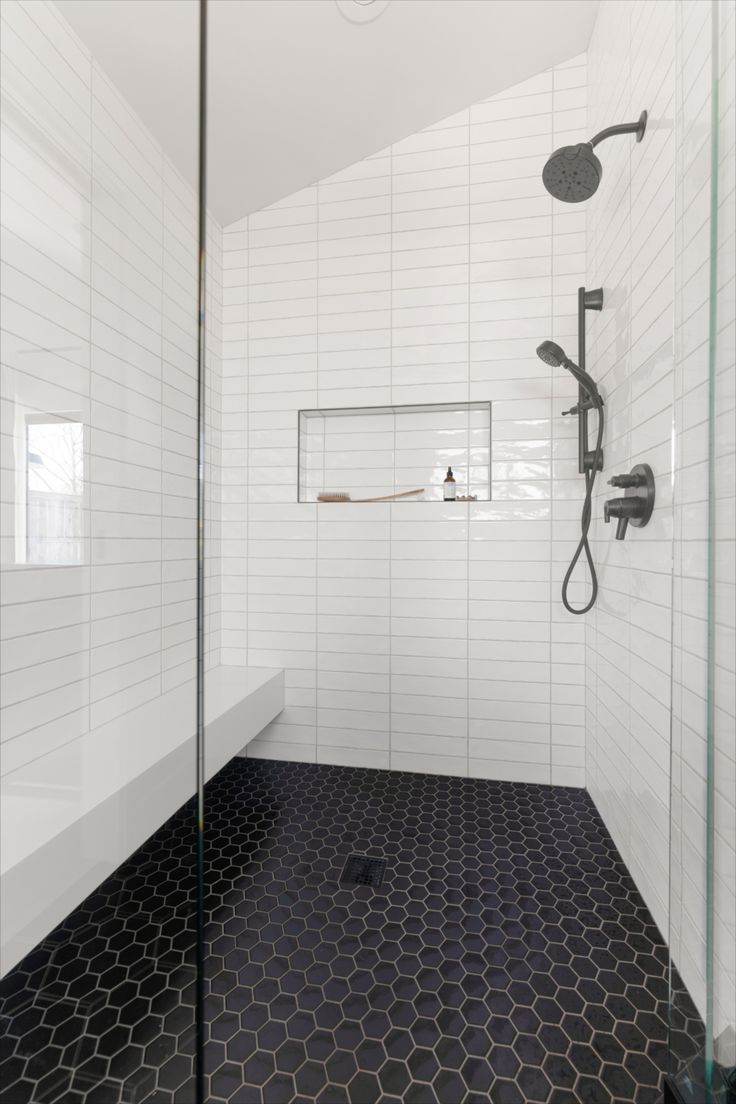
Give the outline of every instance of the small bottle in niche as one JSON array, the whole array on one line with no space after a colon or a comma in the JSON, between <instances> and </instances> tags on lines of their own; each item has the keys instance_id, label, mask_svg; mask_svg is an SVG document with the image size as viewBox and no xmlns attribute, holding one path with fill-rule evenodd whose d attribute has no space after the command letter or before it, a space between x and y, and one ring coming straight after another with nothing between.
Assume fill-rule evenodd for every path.
<instances>
[{"instance_id":1,"label":"small bottle in niche","mask_svg":"<svg viewBox=\"0 0 736 1104\"><path fill-rule=\"evenodd\" d=\"M445 501L454 501L456 498L456 482L451 467L449 467L443 485L443 496Z\"/></svg>"}]
</instances>

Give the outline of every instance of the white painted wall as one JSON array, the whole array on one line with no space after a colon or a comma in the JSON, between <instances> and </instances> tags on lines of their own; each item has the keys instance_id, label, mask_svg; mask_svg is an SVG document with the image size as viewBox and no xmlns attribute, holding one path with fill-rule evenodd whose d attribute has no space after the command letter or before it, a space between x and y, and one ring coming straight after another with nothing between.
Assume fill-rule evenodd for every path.
<instances>
[{"instance_id":1,"label":"white painted wall","mask_svg":"<svg viewBox=\"0 0 736 1104\"><path fill-rule=\"evenodd\" d=\"M584 269L584 212L555 205L542 186L540 168L551 149L586 133L584 59L579 57L441 122L224 230L223 661L287 667L287 709L248 754L576 785L583 785L583 623L563 612L558 589L578 528L581 486L576 470L575 426L558 415L576 393L566 372L552 372L534 356L537 342L554 336L576 354L576 291ZM298 408L493 399L493 501L473 504L320 505L296 502ZM351 491L337 470L327 480L331 489Z\"/></svg>"},{"instance_id":2,"label":"white painted wall","mask_svg":"<svg viewBox=\"0 0 736 1104\"><path fill-rule=\"evenodd\" d=\"M11 0L2 4L3 79L2 306L2 770L9 773L176 687L193 702L195 648L196 330L196 200L164 155L50 2ZM19 563L24 418L35 412L74 412L84 423L83 561L75 566L40 567ZM208 459L214 522L219 494L220 230L210 226ZM208 606L208 660L213 665L219 658L219 560L213 539Z\"/></svg>"}]
</instances>

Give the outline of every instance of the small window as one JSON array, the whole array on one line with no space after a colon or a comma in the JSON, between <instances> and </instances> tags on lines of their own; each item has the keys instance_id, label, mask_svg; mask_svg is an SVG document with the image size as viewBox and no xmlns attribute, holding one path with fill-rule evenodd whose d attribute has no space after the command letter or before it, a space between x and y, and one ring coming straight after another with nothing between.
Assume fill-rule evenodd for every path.
<instances>
[{"instance_id":1,"label":"small window","mask_svg":"<svg viewBox=\"0 0 736 1104\"><path fill-rule=\"evenodd\" d=\"M59 565L73 565L83 563L84 426L81 421L68 415L44 413L26 416L26 562L30 564Z\"/></svg>"}]
</instances>

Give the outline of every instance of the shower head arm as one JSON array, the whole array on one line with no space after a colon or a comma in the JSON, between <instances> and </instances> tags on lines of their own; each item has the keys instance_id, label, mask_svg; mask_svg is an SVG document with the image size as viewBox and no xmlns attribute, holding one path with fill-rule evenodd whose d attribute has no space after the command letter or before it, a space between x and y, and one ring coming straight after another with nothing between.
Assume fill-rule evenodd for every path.
<instances>
[{"instance_id":1,"label":"shower head arm","mask_svg":"<svg viewBox=\"0 0 736 1104\"><path fill-rule=\"evenodd\" d=\"M645 133L647 122L647 112L643 111L640 116L638 121L634 123L614 125L603 130L594 136L590 141L590 146L594 147L604 140L614 136L633 133L636 134L637 143L641 141Z\"/></svg>"}]
</instances>

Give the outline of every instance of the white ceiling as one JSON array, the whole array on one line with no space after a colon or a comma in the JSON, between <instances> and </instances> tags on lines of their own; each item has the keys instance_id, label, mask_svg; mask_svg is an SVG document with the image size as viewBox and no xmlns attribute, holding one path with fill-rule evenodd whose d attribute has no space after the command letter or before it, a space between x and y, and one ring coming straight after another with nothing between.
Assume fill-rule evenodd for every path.
<instances>
[{"instance_id":1,"label":"white ceiling","mask_svg":"<svg viewBox=\"0 0 736 1104\"><path fill-rule=\"evenodd\" d=\"M334 0L209 0L208 202L215 216L224 226L455 112L586 50L599 0L392 0L373 22L353 24L342 16ZM196 178L197 126L197 0L57 0L58 7L182 172L193 182Z\"/></svg>"}]
</instances>

